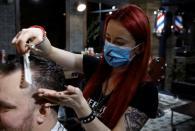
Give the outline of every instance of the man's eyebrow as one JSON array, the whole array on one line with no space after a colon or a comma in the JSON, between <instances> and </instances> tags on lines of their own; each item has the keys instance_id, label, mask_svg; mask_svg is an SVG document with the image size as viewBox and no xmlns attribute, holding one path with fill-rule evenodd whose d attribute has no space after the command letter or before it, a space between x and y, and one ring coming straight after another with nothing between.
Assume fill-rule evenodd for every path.
<instances>
[{"instance_id":1,"label":"man's eyebrow","mask_svg":"<svg viewBox=\"0 0 195 131\"><path fill-rule=\"evenodd\" d=\"M11 108L16 108L16 106L8 102L0 100L0 106Z\"/></svg>"}]
</instances>

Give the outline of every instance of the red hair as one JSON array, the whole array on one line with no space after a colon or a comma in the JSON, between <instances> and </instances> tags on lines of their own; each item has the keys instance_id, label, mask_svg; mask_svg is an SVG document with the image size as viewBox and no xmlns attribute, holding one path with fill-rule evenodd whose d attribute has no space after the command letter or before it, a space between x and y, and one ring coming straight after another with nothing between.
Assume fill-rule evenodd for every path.
<instances>
[{"instance_id":1,"label":"red hair","mask_svg":"<svg viewBox=\"0 0 195 131\"><path fill-rule=\"evenodd\" d=\"M142 44L142 53L136 56L133 60L128 66L127 70L123 73L114 81L116 85L116 86L110 98L107 103L107 107L105 111L102 116L101 121L110 128L113 129L129 105L133 97L140 82L143 81L147 71L148 63L150 55L151 42L150 37L150 26L149 21L143 10L138 7L135 5L128 5L114 12L113 13L113 14L108 16L105 22L104 31L106 31L108 22L112 19L120 22L131 34L135 40L137 44ZM102 87L102 84L106 79L110 75L111 71L110 67L106 64L105 63L103 58L97 70L90 80L89 81L85 88L84 92L83 92L86 99L88 99L95 89L95 88Z\"/></svg>"}]
</instances>

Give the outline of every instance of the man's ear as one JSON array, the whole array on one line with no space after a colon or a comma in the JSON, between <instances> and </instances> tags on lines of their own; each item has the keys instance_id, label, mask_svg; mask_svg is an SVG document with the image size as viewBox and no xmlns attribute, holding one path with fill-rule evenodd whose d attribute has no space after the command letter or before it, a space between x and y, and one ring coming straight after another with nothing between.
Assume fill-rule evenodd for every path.
<instances>
[{"instance_id":1,"label":"man's ear","mask_svg":"<svg viewBox=\"0 0 195 131\"><path fill-rule=\"evenodd\" d=\"M36 119L38 124L40 124L44 123L44 121L48 119L48 115L52 112L51 111L50 107L48 107L43 104L44 105L40 105L39 109L37 111L37 118Z\"/></svg>"}]
</instances>

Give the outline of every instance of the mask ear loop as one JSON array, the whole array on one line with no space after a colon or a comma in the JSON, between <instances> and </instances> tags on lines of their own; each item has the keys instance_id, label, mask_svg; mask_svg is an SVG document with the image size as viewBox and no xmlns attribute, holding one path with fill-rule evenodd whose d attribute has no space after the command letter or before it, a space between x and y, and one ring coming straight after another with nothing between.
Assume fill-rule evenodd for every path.
<instances>
[{"instance_id":1,"label":"mask ear loop","mask_svg":"<svg viewBox=\"0 0 195 131\"><path fill-rule=\"evenodd\" d=\"M130 58L129 59L130 61L135 57L141 53L134 50L136 49L136 48L143 45L143 43L140 43L135 46L136 47L131 48L131 52L132 50L131 54L133 52L135 53L131 55L134 55Z\"/></svg>"},{"instance_id":2,"label":"mask ear loop","mask_svg":"<svg viewBox=\"0 0 195 131\"><path fill-rule=\"evenodd\" d=\"M140 43L136 45L132 50L136 50L134 49L140 46L140 48L144 48L142 47L143 45L143 43ZM139 49L137 53L137 51L135 51L135 55L139 55L142 51L142 49Z\"/></svg>"}]
</instances>

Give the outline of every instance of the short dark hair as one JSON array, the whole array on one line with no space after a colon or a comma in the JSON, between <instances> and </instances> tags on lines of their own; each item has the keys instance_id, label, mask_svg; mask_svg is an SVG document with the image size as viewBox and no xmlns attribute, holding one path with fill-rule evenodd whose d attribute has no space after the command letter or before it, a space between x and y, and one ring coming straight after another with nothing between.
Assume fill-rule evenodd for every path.
<instances>
[{"instance_id":1,"label":"short dark hair","mask_svg":"<svg viewBox=\"0 0 195 131\"><path fill-rule=\"evenodd\" d=\"M60 91L64 90L65 80L64 71L63 73L63 68L58 65L52 61L48 59L38 56L34 54L32 54L29 56L31 71L32 69L32 79L33 81L32 86L38 88L42 88L49 89L53 90ZM0 67L0 74L8 75L9 74L20 69L23 69L23 58L20 56L15 55L11 57L10 57L5 64L1 64Z\"/></svg>"},{"instance_id":2,"label":"short dark hair","mask_svg":"<svg viewBox=\"0 0 195 131\"><path fill-rule=\"evenodd\" d=\"M37 83L40 88L52 89L58 91L62 91L64 88L65 80L64 73L62 67L61 67L52 61L48 59L32 54L31 54L29 58L31 66L31 68L33 71L34 72L32 77L33 79L33 84ZM22 69L23 67L23 59L22 57L14 56L14 57L9 60L8 60L6 64L1 65L0 72L5 74L10 73L18 69Z\"/></svg>"}]
</instances>

